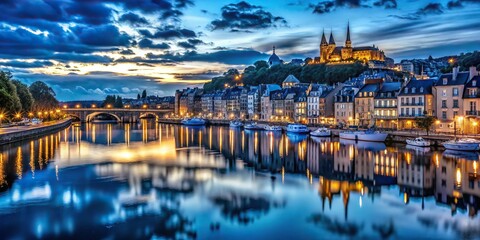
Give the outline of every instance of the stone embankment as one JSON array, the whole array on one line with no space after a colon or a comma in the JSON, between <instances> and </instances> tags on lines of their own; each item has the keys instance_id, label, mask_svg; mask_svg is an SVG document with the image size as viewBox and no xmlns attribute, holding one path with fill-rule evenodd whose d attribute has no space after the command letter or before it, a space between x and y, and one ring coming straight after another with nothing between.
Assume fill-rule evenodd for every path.
<instances>
[{"instance_id":1,"label":"stone embankment","mask_svg":"<svg viewBox=\"0 0 480 240\"><path fill-rule=\"evenodd\" d=\"M0 145L6 144L27 139L43 135L61 130L71 125L72 121L71 119L65 119L57 121L45 123L37 125L27 126L22 126L6 128L0 128Z\"/></svg>"}]
</instances>

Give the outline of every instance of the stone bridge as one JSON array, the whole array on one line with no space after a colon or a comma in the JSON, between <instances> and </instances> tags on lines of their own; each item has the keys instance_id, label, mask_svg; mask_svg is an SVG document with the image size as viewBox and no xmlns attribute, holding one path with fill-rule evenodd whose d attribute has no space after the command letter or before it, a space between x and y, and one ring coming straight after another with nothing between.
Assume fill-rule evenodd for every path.
<instances>
[{"instance_id":1,"label":"stone bridge","mask_svg":"<svg viewBox=\"0 0 480 240\"><path fill-rule=\"evenodd\" d=\"M139 119L149 117L159 118L163 118L164 116L172 113L174 109L140 109L118 108L65 108L61 110L68 115L78 119L83 122L90 122L95 119L96 116L103 115L108 115L116 119L117 122L137 122Z\"/></svg>"}]
</instances>

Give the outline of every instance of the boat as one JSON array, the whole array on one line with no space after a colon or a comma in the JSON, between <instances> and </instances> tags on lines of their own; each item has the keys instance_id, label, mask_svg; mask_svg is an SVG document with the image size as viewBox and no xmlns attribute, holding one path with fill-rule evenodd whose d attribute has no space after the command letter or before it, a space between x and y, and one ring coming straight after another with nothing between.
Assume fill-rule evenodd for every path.
<instances>
[{"instance_id":1,"label":"boat","mask_svg":"<svg viewBox=\"0 0 480 240\"><path fill-rule=\"evenodd\" d=\"M331 131L329 129L325 128L320 128L316 129L317 130L311 132L310 135L316 137L330 137L331 135Z\"/></svg>"},{"instance_id":2,"label":"boat","mask_svg":"<svg viewBox=\"0 0 480 240\"><path fill-rule=\"evenodd\" d=\"M286 131L289 133L302 134L308 134L310 131L307 127L306 125L294 123L295 124L289 124Z\"/></svg>"},{"instance_id":3,"label":"boat","mask_svg":"<svg viewBox=\"0 0 480 240\"><path fill-rule=\"evenodd\" d=\"M444 159L445 157L450 158L458 160L463 160L480 161L480 157L479 153L472 151L461 151L451 150L447 150L443 152Z\"/></svg>"},{"instance_id":4,"label":"boat","mask_svg":"<svg viewBox=\"0 0 480 240\"><path fill-rule=\"evenodd\" d=\"M231 121L229 126L232 128L239 128L243 127L243 123L242 122L238 120L233 120L235 121Z\"/></svg>"},{"instance_id":5,"label":"boat","mask_svg":"<svg viewBox=\"0 0 480 240\"><path fill-rule=\"evenodd\" d=\"M265 129L260 126L256 124L258 123L255 122L252 122L250 123L245 125L244 128L246 130L262 130Z\"/></svg>"},{"instance_id":6,"label":"boat","mask_svg":"<svg viewBox=\"0 0 480 240\"><path fill-rule=\"evenodd\" d=\"M414 139L410 138L407 138L406 141L407 145L410 145L420 147L429 147L431 145L430 141L426 140L421 137L418 137Z\"/></svg>"},{"instance_id":7,"label":"boat","mask_svg":"<svg viewBox=\"0 0 480 240\"><path fill-rule=\"evenodd\" d=\"M343 139L354 140L362 141L377 142L384 142L389 134L377 131L368 130L366 131L346 131L339 133L339 137Z\"/></svg>"},{"instance_id":8,"label":"boat","mask_svg":"<svg viewBox=\"0 0 480 240\"><path fill-rule=\"evenodd\" d=\"M206 122L204 119L200 118L188 118L181 121L182 124L188 126L203 126L207 123Z\"/></svg>"},{"instance_id":9,"label":"boat","mask_svg":"<svg viewBox=\"0 0 480 240\"><path fill-rule=\"evenodd\" d=\"M281 131L279 132L283 131L283 128L281 126L277 126L273 125L274 126L266 125L264 128L265 130L270 131Z\"/></svg>"},{"instance_id":10,"label":"boat","mask_svg":"<svg viewBox=\"0 0 480 240\"><path fill-rule=\"evenodd\" d=\"M447 150L466 151L476 151L480 150L480 140L467 138L463 138L459 139L455 139L445 142L442 144Z\"/></svg>"}]
</instances>

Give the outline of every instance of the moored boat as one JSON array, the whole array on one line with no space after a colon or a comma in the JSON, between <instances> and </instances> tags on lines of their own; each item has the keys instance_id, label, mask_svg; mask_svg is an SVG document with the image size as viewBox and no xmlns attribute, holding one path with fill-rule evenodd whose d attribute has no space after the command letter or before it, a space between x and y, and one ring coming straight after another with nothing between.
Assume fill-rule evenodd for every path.
<instances>
[{"instance_id":1,"label":"moored boat","mask_svg":"<svg viewBox=\"0 0 480 240\"><path fill-rule=\"evenodd\" d=\"M202 126L206 124L206 120L205 120L201 118L188 118L181 121L182 124L188 126Z\"/></svg>"},{"instance_id":2,"label":"moored boat","mask_svg":"<svg viewBox=\"0 0 480 240\"><path fill-rule=\"evenodd\" d=\"M319 128L314 131L310 132L310 135L316 137L330 137L331 135L331 131L329 129L325 128Z\"/></svg>"},{"instance_id":3,"label":"moored boat","mask_svg":"<svg viewBox=\"0 0 480 240\"><path fill-rule=\"evenodd\" d=\"M345 139L362 141L379 142L384 142L389 134L377 131L346 131L339 134L339 137Z\"/></svg>"},{"instance_id":4,"label":"moored boat","mask_svg":"<svg viewBox=\"0 0 480 240\"><path fill-rule=\"evenodd\" d=\"M455 139L445 142L442 144L447 150L466 151L476 151L480 150L480 140L467 138L464 138L460 139Z\"/></svg>"},{"instance_id":5,"label":"moored boat","mask_svg":"<svg viewBox=\"0 0 480 240\"><path fill-rule=\"evenodd\" d=\"M262 130L265 129L260 126L258 125L257 124L256 122L253 122L246 124L244 127L245 130Z\"/></svg>"},{"instance_id":6,"label":"moored boat","mask_svg":"<svg viewBox=\"0 0 480 240\"><path fill-rule=\"evenodd\" d=\"M263 128L266 130L269 131L279 131L279 132L283 131L283 128L280 126L279 126L271 125L273 126L267 125Z\"/></svg>"},{"instance_id":7,"label":"moored boat","mask_svg":"<svg viewBox=\"0 0 480 240\"><path fill-rule=\"evenodd\" d=\"M290 133L301 134L308 134L310 131L307 127L306 125L294 123L295 124L289 124L286 131Z\"/></svg>"},{"instance_id":8,"label":"moored boat","mask_svg":"<svg viewBox=\"0 0 480 240\"><path fill-rule=\"evenodd\" d=\"M430 141L426 140L421 137L418 137L414 139L410 138L406 139L406 143L409 145L420 147L429 147L431 145Z\"/></svg>"},{"instance_id":9,"label":"moored boat","mask_svg":"<svg viewBox=\"0 0 480 240\"><path fill-rule=\"evenodd\" d=\"M242 122L238 120L233 120L235 121L231 121L229 126L232 128L239 128L243 127L243 123Z\"/></svg>"}]
</instances>

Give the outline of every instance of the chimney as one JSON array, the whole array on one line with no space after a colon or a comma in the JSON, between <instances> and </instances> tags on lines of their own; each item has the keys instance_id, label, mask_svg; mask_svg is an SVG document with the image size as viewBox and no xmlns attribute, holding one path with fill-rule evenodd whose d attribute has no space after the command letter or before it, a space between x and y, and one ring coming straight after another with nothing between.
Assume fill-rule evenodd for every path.
<instances>
[{"instance_id":1,"label":"chimney","mask_svg":"<svg viewBox=\"0 0 480 240\"><path fill-rule=\"evenodd\" d=\"M452 79L454 82L457 78L457 77L459 70L459 66L455 67L453 67L452 72Z\"/></svg>"},{"instance_id":2,"label":"chimney","mask_svg":"<svg viewBox=\"0 0 480 240\"><path fill-rule=\"evenodd\" d=\"M473 77L478 75L479 73L476 69L476 67L475 66L471 66L469 69L469 79L470 81Z\"/></svg>"}]
</instances>

